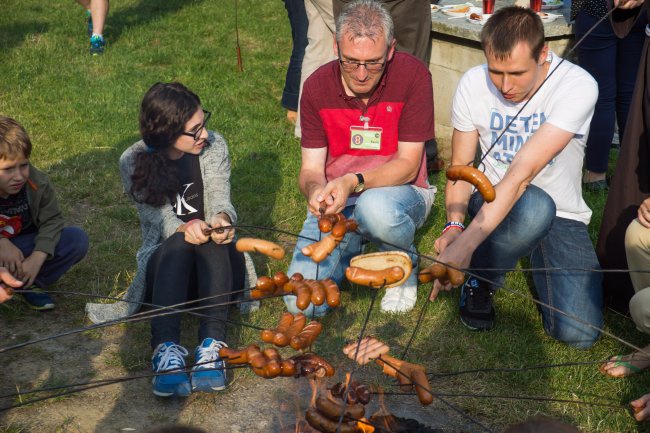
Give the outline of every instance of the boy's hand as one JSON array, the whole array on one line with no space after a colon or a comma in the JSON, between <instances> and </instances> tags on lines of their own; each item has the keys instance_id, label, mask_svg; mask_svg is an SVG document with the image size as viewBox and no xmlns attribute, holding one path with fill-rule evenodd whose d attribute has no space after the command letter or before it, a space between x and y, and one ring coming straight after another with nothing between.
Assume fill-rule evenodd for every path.
<instances>
[{"instance_id":1,"label":"boy's hand","mask_svg":"<svg viewBox=\"0 0 650 433\"><path fill-rule=\"evenodd\" d=\"M47 254L41 251L34 251L28 258L23 261L22 266L22 275L19 275L19 277L23 282L25 287L28 287L32 285L40 270L47 257Z\"/></svg>"},{"instance_id":2,"label":"boy's hand","mask_svg":"<svg viewBox=\"0 0 650 433\"><path fill-rule=\"evenodd\" d=\"M15 246L11 241L5 238L0 238L0 266L5 268L13 275L18 276L22 274L22 262L24 261L24 257L20 249Z\"/></svg>"}]
</instances>

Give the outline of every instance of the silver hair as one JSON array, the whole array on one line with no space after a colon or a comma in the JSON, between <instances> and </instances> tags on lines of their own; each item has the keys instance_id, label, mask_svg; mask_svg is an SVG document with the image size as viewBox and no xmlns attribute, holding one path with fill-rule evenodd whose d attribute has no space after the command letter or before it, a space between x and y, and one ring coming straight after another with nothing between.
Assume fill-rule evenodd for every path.
<instances>
[{"instance_id":1,"label":"silver hair","mask_svg":"<svg viewBox=\"0 0 650 433\"><path fill-rule=\"evenodd\" d=\"M354 39L366 37L374 41L381 36L385 36L387 46L390 46L393 40L394 30L393 21L389 13L382 4L382 3L376 0L356 0L347 5L340 14L336 22L336 40L339 45L344 35L349 34L351 39Z\"/></svg>"}]
</instances>

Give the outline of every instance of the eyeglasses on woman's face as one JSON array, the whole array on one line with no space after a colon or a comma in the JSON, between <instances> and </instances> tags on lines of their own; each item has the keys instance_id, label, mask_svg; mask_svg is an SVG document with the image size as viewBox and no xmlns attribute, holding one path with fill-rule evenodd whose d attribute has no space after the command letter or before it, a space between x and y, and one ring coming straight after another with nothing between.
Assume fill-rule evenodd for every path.
<instances>
[{"instance_id":1,"label":"eyeglasses on woman's face","mask_svg":"<svg viewBox=\"0 0 650 433\"><path fill-rule=\"evenodd\" d=\"M194 128L190 131L185 131L181 132L182 135L191 136L196 142L200 139L203 131L206 127L207 123L211 116L211 112L203 110L204 115L204 119L202 123Z\"/></svg>"}]
</instances>

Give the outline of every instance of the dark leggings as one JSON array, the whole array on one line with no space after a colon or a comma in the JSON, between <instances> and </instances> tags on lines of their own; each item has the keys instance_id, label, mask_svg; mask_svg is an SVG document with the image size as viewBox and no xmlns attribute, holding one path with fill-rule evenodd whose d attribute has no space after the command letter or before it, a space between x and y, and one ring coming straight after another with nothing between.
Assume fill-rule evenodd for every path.
<instances>
[{"instance_id":1,"label":"dark leggings","mask_svg":"<svg viewBox=\"0 0 650 433\"><path fill-rule=\"evenodd\" d=\"M146 279L147 285L147 293L154 305L169 306L181 303L191 299L200 299L228 293L243 288L245 268L243 255L235 250L234 243L221 245L211 241L201 245L194 245L184 241L184 233L176 233L163 242L154 253L148 262ZM223 321L228 317L228 305L201 309L196 311L210 317L200 317L199 342L206 338L213 338L217 340L225 341L227 324ZM151 343L153 349L161 343L170 341L180 345L181 313L153 318L151 322L152 336ZM194 303L178 308L188 308L226 303L232 298L229 294L203 301Z\"/></svg>"}]
</instances>

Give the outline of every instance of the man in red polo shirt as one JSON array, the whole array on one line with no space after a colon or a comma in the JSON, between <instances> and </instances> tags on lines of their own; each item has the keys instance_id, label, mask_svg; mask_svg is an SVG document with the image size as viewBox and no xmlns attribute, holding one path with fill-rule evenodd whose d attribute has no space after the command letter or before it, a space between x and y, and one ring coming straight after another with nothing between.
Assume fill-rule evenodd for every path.
<instances>
[{"instance_id":1,"label":"man in red polo shirt","mask_svg":"<svg viewBox=\"0 0 650 433\"><path fill-rule=\"evenodd\" d=\"M331 255L318 265L301 253L301 248L312 242L300 237L288 273L300 272L307 278L331 278L340 283L350 259L360 253L362 237L375 243L380 250L403 250L410 254L415 269L417 262L417 253L413 242L415 230L424 223L433 202L436 189L428 184L423 142L434 137L433 99L431 76L423 63L409 54L396 51L391 17L381 4L372 0L357 0L346 7L337 20L334 49L339 59L324 65L311 75L305 83L301 100L302 162L299 178L299 186L307 201L309 211L300 235L313 239L319 239L317 220L322 207L325 213L341 212L359 222L359 233L349 233ZM402 286L387 289L381 303L382 311L403 312L413 309L417 296L417 274L415 270ZM315 313L311 304L304 312L309 315L324 315L327 310L327 305L316 307ZM293 295L287 295L284 300L291 312L298 312Z\"/></svg>"}]
</instances>

